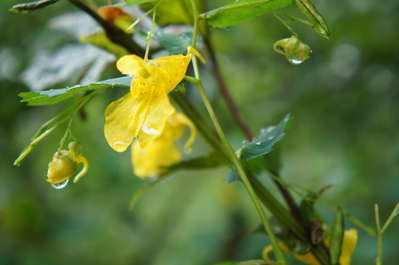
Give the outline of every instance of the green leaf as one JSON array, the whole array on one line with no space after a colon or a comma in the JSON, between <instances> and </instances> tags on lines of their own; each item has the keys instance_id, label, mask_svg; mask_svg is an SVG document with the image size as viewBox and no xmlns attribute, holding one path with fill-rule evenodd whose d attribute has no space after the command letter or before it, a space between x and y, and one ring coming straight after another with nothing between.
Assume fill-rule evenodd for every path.
<instances>
[{"instance_id":1,"label":"green leaf","mask_svg":"<svg viewBox=\"0 0 399 265\"><path fill-rule=\"evenodd\" d=\"M169 54L173 55L180 54L185 54L187 50L187 47L190 46L192 37L192 33L190 32L185 32L177 35L173 34L169 34L161 31L158 31L154 36L161 46L167 50Z\"/></svg>"},{"instance_id":2,"label":"green leaf","mask_svg":"<svg viewBox=\"0 0 399 265\"><path fill-rule=\"evenodd\" d=\"M331 241L330 245L331 261L332 265L338 265L339 263L339 259L341 255L344 236L344 216L341 210L339 208L338 211L335 217L333 228L331 235Z\"/></svg>"},{"instance_id":3,"label":"green leaf","mask_svg":"<svg viewBox=\"0 0 399 265\"><path fill-rule=\"evenodd\" d=\"M131 77L124 77L116 78L98 82L87 85L80 85L59 89L52 89L43 91L31 92L24 92L17 94L22 98L21 102L26 102L30 106L37 106L53 104L58 103L62 101L70 98L77 94L88 91L94 90L111 88L116 87L121 87L126 88L130 87Z\"/></svg>"},{"instance_id":4,"label":"green leaf","mask_svg":"<svg viewBox=\"0 0 399 265\"><path fill-rule=\"evenodd\" d=\"M271 12L284 7L289 6L292 2L292 0L242 0L238 1L235 1L229 4L207 12L201 15L202 18L206 19L209 24L215 27L224 28L236 25L240 23L245 20Z\"/></svg>"},{"instance_id":5,"label":"green leaf","mask_svg":"<svg viewBox=\"0 0 399 265\"><path fill-rule=\"evenodd\" d=\"M142 4L156 2L159 0L126 0L124 3L125 6L130 5Z\"/></svg>"},{"instance_id":6,"label":"green leaf","mask_svg":"<svg viewBox=\"0 0 399 265\"><path fill-rule=\"evenodd\" d=\"M114 42L110 41L104 32L98 32L85 36L83 36L79 38L80 42L90 44L96 46L105 50L117 56L118 58L124 55L130 54L128 53L130 52L123 47L114 43Z\"/></svg>"},{"instance_id":7,"label":"green leaf","mask_svg":"<svg viewBox=\"0 0 399 265\"><path fill-rule=\"evenodd\" d=\"M285 135L285 128L290 118L289 114L276 126L268 127L261 130L259 135L252 140L251 142L244 145L241 150L241 159L250 159L265 155L271 152L274 145L282 139Z\"/></svg>"},{"instance_id":8,"label":"green leaf","mask_svg":"<svg viewBox=\"0 0 399 265\"><path fill-rule=\"evenodd\" d=\"M312 28L322 37L326 39L329 39L330 35L329 30L327 24L322 16L315 7L310 0L296 0L296 3L298 7L305 16L310 20L312 24Z\"/></svg>"},{"instance_id":9,"label":"green leaf","mask_svg":"<svg viewBox=\"0 0 399 265\"><path fill-rule=\"evenodd\" d=\"M41 0L39 1L24 3L17 4L13 6L8 10L15 13L27 13L33 10L39 9L55 3L59 1L60 0Z\"/></svg>"}]
</instances>

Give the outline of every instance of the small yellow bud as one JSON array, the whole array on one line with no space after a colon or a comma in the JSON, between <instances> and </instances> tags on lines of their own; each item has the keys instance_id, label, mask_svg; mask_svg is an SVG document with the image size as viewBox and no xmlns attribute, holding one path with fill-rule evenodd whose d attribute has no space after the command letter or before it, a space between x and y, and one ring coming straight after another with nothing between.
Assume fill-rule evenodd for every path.
<instances>
[{"instance_id":1,"label":"small yellow bud","mask_svg":"<svg viewBox=\"0 0 399 265\"><path fill-rule=\"evenodd\" d=\"M55 184L60 183L71 177L77 169L78 165L78 164L73 158L71 155L69 150L62 150L55 153L52 160L49 164L47 175L47 181L50 183Z\"/></svg>"},{"instance_id":2,"label":"small yellow bud","mask_svg":"<svg viewBox=\"0 0 399 265\"><path fill-rule=\"evenodd\" d=\"M274 50L278 53L286 57L288 61L292 64L300 64L304 61L310 58L311 49L308 45L304 43L295 36L291 36L290 38L286 38L275 42L273 46Z\"/></svg>"}]
</instances>

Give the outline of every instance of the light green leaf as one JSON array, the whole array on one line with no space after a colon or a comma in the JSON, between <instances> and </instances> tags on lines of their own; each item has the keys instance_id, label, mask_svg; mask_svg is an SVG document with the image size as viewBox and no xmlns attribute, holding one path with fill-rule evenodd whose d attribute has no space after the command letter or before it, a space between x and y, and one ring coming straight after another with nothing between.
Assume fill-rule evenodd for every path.
<instances>
[{"instance_id":1,"label":"light green leaf","mask_svg":"<svg viewBox=\"0 0 399 265\"><path fill-rule=\"evenodd\" d=\"M330 35L329 30L327 24L322 16L315 7L310 0L296 0L296 3L298 7L305 16L309 19L312 24L312 28L322 37L328 40Z\"/></svg>"},{"instance_id":2,"label":"light green leaf","mask_svg":"<svg viewBox=\"0 0 399 265\"><path fill-rule=\"evenodd\" d=\"M80 85L59 89L53 89L41 91L33 92L24 92L17 94L22 98L22 102L26 102L30 106L36 106L54 104L70 98L79 93L94 90L111 88L115 87L119 87L128 88L131 81L131 77L119 77L121 78L116 78L98 82L87 85Z\"/></svg>"},{"instance_id":3,"label":"light green leaf","mask_svg":"<svg viewBox=\"0 0 399 265\"><path fill-rule=\"evenodd\" d=\"M33 10L39 9L55 3L59 1L60 0L40 0L38 1L30 2L17 4L13 6L8 10L15 13L27 13Z\"/></svg>"},{"instance_id":4,"label":"light green leaf","mask_svg":"<svg viewBox=\"0 0 399 265\"><path fill-rule=\"evenodd\" d=\"M96 46L105 50L117 56L118 58L124 55L130 54L128 53L130 52L123 47L114 43L114 42L110 41L104 32L98 32L89 35L80 37L80 42L90 44Z\"/></svg>"},{"instance_id":5,"label":"light green leaf","mask_svg":"<svg viewBox=\"0 0 399 265\"><path fill-rule=\"evenodd\" d=\"M241 150L241 159L250 159L265 155L271 152L274 145L282 139L285 135L285 128L290 118L289 114L276 126L268 127L261 130L259 135L252 140L251 142L244 145Z\"/></svg>"},{"instance_id":6,"label":"light green leaf","mask_svg":"<svg viewBox=\"0 0 399 265\"><path fill-rule=\"evenodd\" d=\"M173 170L182 169L201 169L212 168L227 164L227 161L223 160L218 153L212 153L206 156L203 156L190 159L184 160L176 164L169 167L169 172Z\"/></svg>"},{"instance_id":7,"label":"light green leaf","mask_svg":"<svg viewBox=\"0 0 399 265\"><path fill-rule=\"evenodd\" d=\"M287 6L291 4L293 0L241 0L239 1L235 1L229 4L207 12L201 15L202 18L206 19L209 24L215 27L224 28L236 25L240 23L245 20L268 13Z\"/></svg>"}]
</instances>

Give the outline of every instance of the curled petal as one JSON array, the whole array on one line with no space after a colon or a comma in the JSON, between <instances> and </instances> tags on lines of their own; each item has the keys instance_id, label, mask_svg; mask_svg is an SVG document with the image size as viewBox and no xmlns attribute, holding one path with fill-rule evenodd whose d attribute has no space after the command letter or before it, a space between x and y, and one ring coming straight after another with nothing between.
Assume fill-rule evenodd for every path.
<instances>
[{"instance_id":1,"label":"curled petal","mask_svg":"<svg viewBox=\"0 0 399 265\"><path fill-rule=\"evenodd\" d=\"M128 93L121 98L109 104L105 111L105 120L104 131L105 137L109 145L117 152L122 152L126 150L133 140L138 134L145 119L147 110L148 110L150 103L150 95L146 95L139 99L131 94L133 93Z\"/></svg>"},{"instance_id":2,"label":"curled petal","mask_svg":"<svg viewBox=\"0 0 399 265\"><path fill-rule=\"evenodd\" d=\"M186 142L184 146L185 151L187 152L191 152L193 141L194 143L197 134L197 130L195 126L190 119L185 116L184 114L180 113L176 113L175 118L180 124L185 125L190 129L190 135Z\"/></svg>"},{"instance_id":3,"label":"curled petal","mask_svg":"<svg viewBox=\"0 0 399 265\"><path fill-rule=\"evenodd\" d=\"M89 164L87 159L81 155L78 155L76 158L76 162L80 164L81 162L83 165L83 166L81 170L75 176L73 180L74 183L76 183L80 181L83 176L87 174L89 168Z\"/></svg>"},{"instance_id":4,"label":"curled petal","mask_svg":"<svg viewBox=\"0 0 399 265\"><path fill-rule=\"evenodd\" d=\"M187 53L189 54L193 54L195 56L204 64L206 64L206 60L205 59L200 53L199 51L194 48L190 46L187 49Z\"/></svg>"}]
</instances>

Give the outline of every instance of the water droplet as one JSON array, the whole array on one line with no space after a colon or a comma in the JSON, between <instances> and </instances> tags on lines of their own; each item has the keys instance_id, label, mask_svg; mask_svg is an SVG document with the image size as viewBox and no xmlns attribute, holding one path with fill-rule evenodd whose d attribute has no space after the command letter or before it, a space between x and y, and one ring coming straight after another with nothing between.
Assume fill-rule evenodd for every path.
<instances>
[{"instance_id":1,"label":"water droplet","mask_svg":"<svg viewBox=\"0 0 399 265\"><path fill-rule=\"evenodd\" d=\"M255 142L255 145L259 145L258 146L262 144L259 140L258 142Z\"/></svg>"},{"instance_id":2,"label":"water droplet","mask_svg":"<svg viewBox=\"0 0 399 265\"><path fill-rule=\"evenodd\" d=\"M302 60L295 58L290 58L288 59L290 63L297 65L303 63L303 60Z\"/></svg>"},{"instance_id":3,"label":"water droplet","mask_svg":"<svg viewBox=\"0 0 399 265\"><path fill-rule=\"evenodd\" d=\"M53 184L50 185L55 189L63 189L68 185L69 181L69 179L67 179L64 181L59 183Z\"/></svg>"},{"instance_id":4,"label":"water droplet","mask_svg":"<svg viewBox=\"0 0 399 265\"><path fill-rule=\"evenodd\" d=\"M149 127L145 124L144 124L142 128L142 131L147 134L151 135L155 135L160 134L160 131Z\"/></svg>"},{"instance_id":5,"label":"water droplet","mask_svg":"<svg viewBox=\"0 0 399 265\"><path fill-rule=\"evenodd\" d=\"M113 144L118 145L124 145L127 143L123 141L118 141Z\"/></svg>"},{"instance_id":6,"label":"water droplet","mask_svg":"<svg viewBox=\"0 0 399 265\"><path fill-rule=\"evenodd\" d=\"M273 136L270 136L266 139L271 140L275 139L274 138Z\"/></svg>"}]
</instances>

